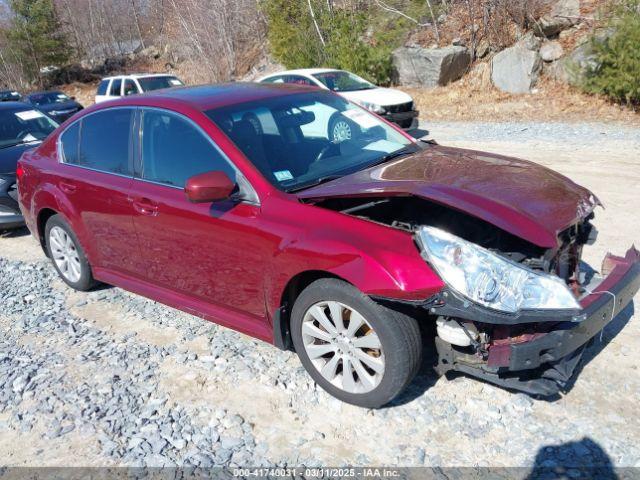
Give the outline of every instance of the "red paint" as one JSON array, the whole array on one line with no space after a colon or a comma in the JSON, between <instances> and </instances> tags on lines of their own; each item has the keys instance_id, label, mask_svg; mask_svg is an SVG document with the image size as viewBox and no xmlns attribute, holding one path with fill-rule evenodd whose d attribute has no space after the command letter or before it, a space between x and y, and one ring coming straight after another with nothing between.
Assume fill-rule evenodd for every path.
<instances>
[{"instance_id":1,"label":"red paint","mask_svg":"<svg viewBox=\"0 0 640 480\"><path fill-rule=\"evenodd\" d=\"M299 197L310 199L336 197L416 196L466 212L544 248L557 248L558 233L583 218L596 205L590 201L590 192L558 173L531 162L488 153L438 146L434 146L421 152L384 165L370 168L302 192Z\"/></svg>"},{"instance_id":2,"label":"red paint","mask_svg":"<svg viewBox=\"0 0 640 480\"><path fill-rule=\"evenodd\" d=\"M192 177L187 180L185 187L185 192L189 200L194 203L210 203L215 201L227 199L231 194L235 186L226 174L220 171L214 171L212 172L206 172Z\"/></svg>"},{"instance_id":3,"label":"red paint","mask_svg":"<svg viewBox=\"0 0 640 480\"><path fill-rule=\"evenodd\" d=\"M76 119L99 109L120 105L148 106L167 109L188 116L221 148L252 185L260 201L259 205L224 200L211 203L192 203L184 190L89 170L58 162L56 145L60 130L53 133L40 147L23 156L19 165L25 172L19 184L20 202L28 226L35 236L44 234L38 227L38 217L45 208L62 214L75 231L98 279L268 341L273 341L271 317L280 306L288 283L298 274L317 270L345 279L366 294L411 300L425 299L443 289L443 283L422 258L409 233L299 202L296 196L283 193L272 186L201 111L235 101L246 101L300 91L303 87L250 87L239 86L206 87L125 98L85 109ZM213 178L193 180L191 186L205 187Z\"/></svg>"}]
</instances>

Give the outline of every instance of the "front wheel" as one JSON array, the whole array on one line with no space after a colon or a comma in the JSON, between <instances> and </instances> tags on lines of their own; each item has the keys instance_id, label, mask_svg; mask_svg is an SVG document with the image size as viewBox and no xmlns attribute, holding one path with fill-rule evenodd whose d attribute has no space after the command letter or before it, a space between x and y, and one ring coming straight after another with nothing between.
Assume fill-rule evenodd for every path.
<instances>
[{"instance_id":1,"label":"front wheel","mask_svg":"<svg viewBox=\"0 0 640 480\"><path fill-rule=\"evenodd\" d=\"M421 362L422 346L420 332L416 321L412 318L378 304L346 282L335 279L322 279L312 283L300 295L292 308L291 329L294 346L306 370L323 389L340 400L363 407L376 408L388 403L404 389L417 373Z\"/></svg>"}]
</instances>

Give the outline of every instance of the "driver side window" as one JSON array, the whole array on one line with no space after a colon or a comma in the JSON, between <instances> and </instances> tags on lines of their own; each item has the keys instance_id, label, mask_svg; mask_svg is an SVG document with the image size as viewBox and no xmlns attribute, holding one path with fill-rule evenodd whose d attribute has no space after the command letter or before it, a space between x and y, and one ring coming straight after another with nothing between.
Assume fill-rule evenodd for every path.
<instances>
[{"instance_id":1,"label":"driver side window","mask_svg":"<svg viewBox=\"0 0 640 480\"><path fill-rule=\"evenodd\" d=\"M209 138L193 124L180 115L165 111L144 109L142 123L142 178L149 181L175 187L183 188L187 179L195 175L211 171L224 171L232 181L236 183L236 170L215 146Z\"/></svg>"}]
</instances>

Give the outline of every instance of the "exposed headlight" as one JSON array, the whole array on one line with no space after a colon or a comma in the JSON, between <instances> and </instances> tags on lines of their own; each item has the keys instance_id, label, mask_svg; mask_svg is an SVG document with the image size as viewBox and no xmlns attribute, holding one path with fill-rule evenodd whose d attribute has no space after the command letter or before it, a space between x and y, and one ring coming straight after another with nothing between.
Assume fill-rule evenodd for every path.
<instances>
[{"instance_id":1,"label":"exposed headlight","mask_svg":"<svg viewBox=\"0 0 640 480\"><path fill-rule=\"evenodd\" d=\"M362 101L358 103L363 107L373 112L378 114L382 114L386 113L386 109L383 107L379 105L368 102Z\"/></svg>"},{"instance_id":2,"label":"exposed headlight","mask_svg":"<svg viewBox=\"0 0 640 480\"><path fill-rule=\"evenodd\" d=\"M424 225L418 231L417 235L427 259L446 283L452 288L474 302L499 311L514 313L524 309L581 309L579 304L564 282L560 278L547 274L534 271L491 252L479 246L436 228Z\"/></svg>"}]
</instances>

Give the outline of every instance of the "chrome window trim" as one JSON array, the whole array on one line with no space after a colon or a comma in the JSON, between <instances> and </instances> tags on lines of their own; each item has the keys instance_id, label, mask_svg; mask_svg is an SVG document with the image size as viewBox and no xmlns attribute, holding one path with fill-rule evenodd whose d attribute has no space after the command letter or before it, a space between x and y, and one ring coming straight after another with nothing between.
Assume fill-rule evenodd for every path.
<instances>
[{"instance_id":1,"label":"chrome window trim","mask_svg":"<svg viewBox=\"0 0 640 480\"><path fill-rule=\"evenodd\" d=\"M134 179L133 172L129 175L125 175L113 172L75 164L66 162L66 159L64 155L64 150L62 144L62 137L72 126L79 124L80 135L78 145L78 156L79 154L80 143L82 128L81 121L86 118L99 113L119 109L133 110L134 114L138 107L132 106L116 106L97 110L84 115L81 117L75 120L64 128L60 133L56 141L56 149L58 157L58 163L64 164L73 167L81 168L87 170L101 173L109 175L113 175L125 178Z\"/></svg>"}]
</instances>

